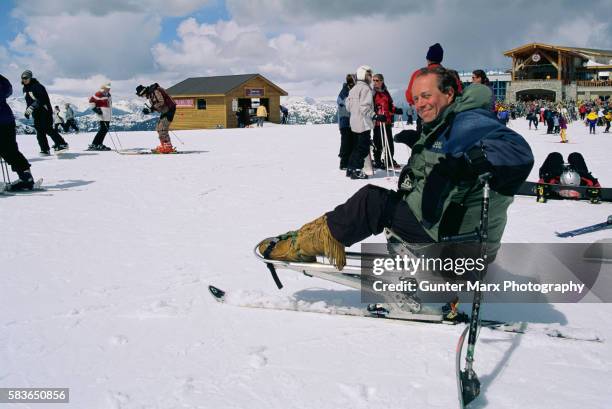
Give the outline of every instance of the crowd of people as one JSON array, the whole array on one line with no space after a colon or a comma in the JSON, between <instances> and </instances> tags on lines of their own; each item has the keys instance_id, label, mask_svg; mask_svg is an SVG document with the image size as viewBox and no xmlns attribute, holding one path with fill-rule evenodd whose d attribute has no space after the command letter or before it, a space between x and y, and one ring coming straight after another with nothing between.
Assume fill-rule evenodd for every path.
<instances>
[{"instance_id":1,"label":"crowd of people","mask_svg":"<svg viewBox=\"0 0 612 409\"><path fill-rule=\"evenodd\" d=\"M26 70L21 75L21 82L26 103L25 118L33 120L41 156L51 156L51 147L57 154L69 150L69 145L60 133L60 126L66 133L71 128L79 132L72 107L66 103L63 118L58 104L53 107L46 89L33 75L32 71ZM31 190L34 185L34 180L30 171L31 165L19 150L16 140L16 124L14 115L6 100L13 94L13 87L8 79L0 74L0 156L20 177L9 186L9 190ZM152 153L165 154L176 152L170 139L169 128L176 110L176 104L162 87L155 83L148 86L139 85L136 89L136 95L149 100L142 112L148 114L157 111L160 115L156 128L161 145L152 149ZM89 99L90 108L98 116L99 128L87 150L92 151L107 151L112 150L103 144L104 139L108 132L112 118L112 98L110 93L111 83L104 83ZM47 136L52 139L53 144L50 148Z\"/></svg>"},{"instance_id":2,"label":"crowd of people","mask_svg":"<svg viewBox=\"0 0 612 409\"><path fill-rule=\"evenodd\" d=\"M546 100L521 101L511 104L496 103L496 110L499 118L499 112L508 111L508 116L514 119L521 117L525 117L529 124L529 129L538 130L538 125L546 126L546 134L558 134L561 138L561 143L566 143L569 141L566 134L568 124L580 120L589 128L589 134L597 134L596 126L605 127L604 133L609 133L612 120L612 107L608 101L603 101L598 99L593 101L579 101L567 100L554 103Z\"/></svg>"}]
</instances>

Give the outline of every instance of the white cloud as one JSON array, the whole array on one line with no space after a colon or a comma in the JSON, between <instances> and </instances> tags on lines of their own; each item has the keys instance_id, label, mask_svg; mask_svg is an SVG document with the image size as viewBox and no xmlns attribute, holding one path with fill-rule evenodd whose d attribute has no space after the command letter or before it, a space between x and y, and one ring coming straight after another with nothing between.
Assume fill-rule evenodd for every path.
<instances>
[{"instance_id":1,"label":"white cloud","mask_svg":"<svg viewBox=\"0 0 612 409\"><path fill-rule=\"evenodd\" d=\"M190 13L204 6L211 4L212 0L92 0L62 0L61 3L57 1L41 0L18 0L13 14L20 17L33 16L56 16L62 14L76 15L87 14L98 16L103 16L111 14L124 12L142 14L156 14L162 16L182 16Z\"/></svg>"},{"instance_id":2,"label":"white cloud","mask_svg":"<svg viewBox=\"0 0 612 409\"><path fill-rule=\"evenodd\" d=\"M26 28L9 45L15 56L15 61L23 67L39 73L44 78L52 78L56 76L77 77L85 77L97 74L101 74L120 79L132 76L136 73L141 73L153 70L153 61L150 48L160 33L160 18L141 14L123 13L114 13L102 17L88 14L73 16L63 14L58 16L46 17L39 16L28 18Z\"/></svg>"},{"instance_id":3,"label":"white cloud","mask_svg":"<svg viewBox=\"0 0 612 409\"><path fill-rule=\"evenodd\" d=\"M349 2L314 0L302 2L276 0L226 1L232 20L201 25L195 18L187 18L178 26L176 41L158 42L162 16L181 15L216 0L111 0L94 2L82 0L63 0L61 8L54 2L21 0L14 14L25 20L26 28L0 54L9 56L0 60L0 70L11 73L30 68L49 84L54 77L64 79L53 82L54 86L71 89L67 82L104 76L117 84L127 83L125 88L131 95L134 78L142 78L149 82L160 78L169 85L186 77L260 72L290 92L313 96L327 96L335 94L346 73L363 64L371 65L375 71L384 73L388 86L401 92L413 70L424 64L427 47L439 41L445 49L444 65L457 69L494 68L508 67L511 61L501 53L522 44L535 41L562 45L608 48L612 26L604 12L606 0L596 0L587 8L570 1L558 3L511 0L492 6L484 0L457 3L440 0L424 2L391 0L378 4L363 0Z\"/></svg>"}]
</instances>

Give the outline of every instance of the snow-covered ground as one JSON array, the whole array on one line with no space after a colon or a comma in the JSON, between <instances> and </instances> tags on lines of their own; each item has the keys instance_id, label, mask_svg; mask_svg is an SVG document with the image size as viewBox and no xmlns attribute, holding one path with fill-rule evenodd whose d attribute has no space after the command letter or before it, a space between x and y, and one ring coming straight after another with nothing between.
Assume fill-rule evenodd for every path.
<instances>
[{"instance_id":1,"label":"snow-covered ground","mask_svg":"<svg viewBox=\"0 0 612 409\"><path fill-rule=\"evenodd\" d=\"M271 302L296 301L315 303L313 309L332 305L357 306L360 294L327 282L284 271L279 272L286 288L278 292L265 266L253 258L252 247L262 238L296 228L332 208L368 182L392 188L396 182L382 176L369 181L351 181L337 169L339 136L336 125L268 126L261 129L177 131L184 145L174 138L179 149L200 151L189 155L122 156L112 152L83 152L93 134L69 135L70 153L40 159L34 135L19 136L20 148L31 161L34 177L44 177L47 192L0 197L0 346L0 387L70 387L70 403L61 407L80 409L270 408L455 408L457 399L454 368L455 345L463 327L397 323L363 318L242 308L216 303L206 291L209 283L224 289L258 292ZM609 408L612 401L612 328L609 323L612 306L604 304L484 305L484 317L550 323L597 332L605 341L600 343L555 339L539 334L514 335L483 329L479 338L475 366L484 387L473 408ZM544 205L526 197L517 197L510 210L504 242L554 242L553 233L603 221L611 212L610 204L592 205L584 202L552 201ZM590 135L580 122L569 125L569 145L558 144L558 137L527 129L526 120L517 120L510 125L528 138L537 157L532 180L548 151L581 152L603 185L612 185L609 157L612 150L612 135ZM120 133L123 147L154 147L158 141L154 132ZM404 164L409 154L406 146L397 146L397 160ZM591 242L610 236L610 231L581 237ZM44 408L58 405L22 404L18 408ZM383 242L382 236L368 241Z\"/></svg>"}]
</instances>

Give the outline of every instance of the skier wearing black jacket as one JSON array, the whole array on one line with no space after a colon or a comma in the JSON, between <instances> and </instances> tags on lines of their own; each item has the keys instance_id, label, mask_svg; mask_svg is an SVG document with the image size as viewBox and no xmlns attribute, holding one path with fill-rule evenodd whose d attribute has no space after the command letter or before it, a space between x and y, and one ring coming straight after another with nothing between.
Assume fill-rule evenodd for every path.
<instances>
[{"instance_id":1,"label":"skier wearing black jacket","mask_svg":"<svg viewBox=\"0 0 612 409\"><path fill-rule=\"evenodd\" d=\"M24 114L26 118L33 117L38 141L42 155L50 155L50 150L46 135L50 136L54 143L53 147L55 151L60 151L68 149L68 145L59 133L53 129L53 111L48 94L44 86L35 78L30 70L27 70L22 73L21 77L27 108Z\"/></svg>"},{"instance_id":2,"label":"skier wearing black jacket","mask_svg":"<svg viewBox=\"0 0 612 409\"><path fill-rule=\"evenodd\" d=\"M16 128L15 119L12 111L6 100L12 93L12 85L4 76L0 75L0 157L11 165L12 170L16 172L19 176L19 180L13 182L9 190L21 190L32 189L34 184L32 176L30 172L30 164L19 150L16 140Z\"/></svg>"}]
</instances>

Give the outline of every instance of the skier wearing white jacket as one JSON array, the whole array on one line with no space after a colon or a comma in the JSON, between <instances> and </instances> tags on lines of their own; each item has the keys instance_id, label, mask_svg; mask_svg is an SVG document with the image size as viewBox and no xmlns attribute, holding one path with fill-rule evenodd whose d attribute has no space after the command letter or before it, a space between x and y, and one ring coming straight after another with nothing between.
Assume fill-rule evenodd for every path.
<instances>
[{"instance_id":1,"label":"skier wearing white jacket","mask_svg":"<svg viewBox=\"0 0 612 409\"><path fill-rule=\"evenodd\" d=\"M368 155L370 147L370 132L374 127L374 120L386 121L386 116L375 114L372 88L371 90L372 71L371 67L364 65L358 68L356 73L357 81L355 85L349 92L346 102L346 107L350 113L350 124L352 132L356 134L357 138L357 145L350 156L346 174L346 176L352 179L367 179L367 176L361 170L364 164L364 158Z\"/></svg>"},{"instance_id":2,"label":"skier wearing white jacket","mask_svg":"<svg viewBox=\"0 0 612 409\"><path fill-rule=\"evenodd\" d=\"M102 144L109 129L112 113L112 98L110 93L111 83L105 83L100 88L89 100L89 102L93 112L95 112L99 120L99 129L92 142L87 149L89 151L108 151L112 149Z\"/></svg>"}]
</instances>

